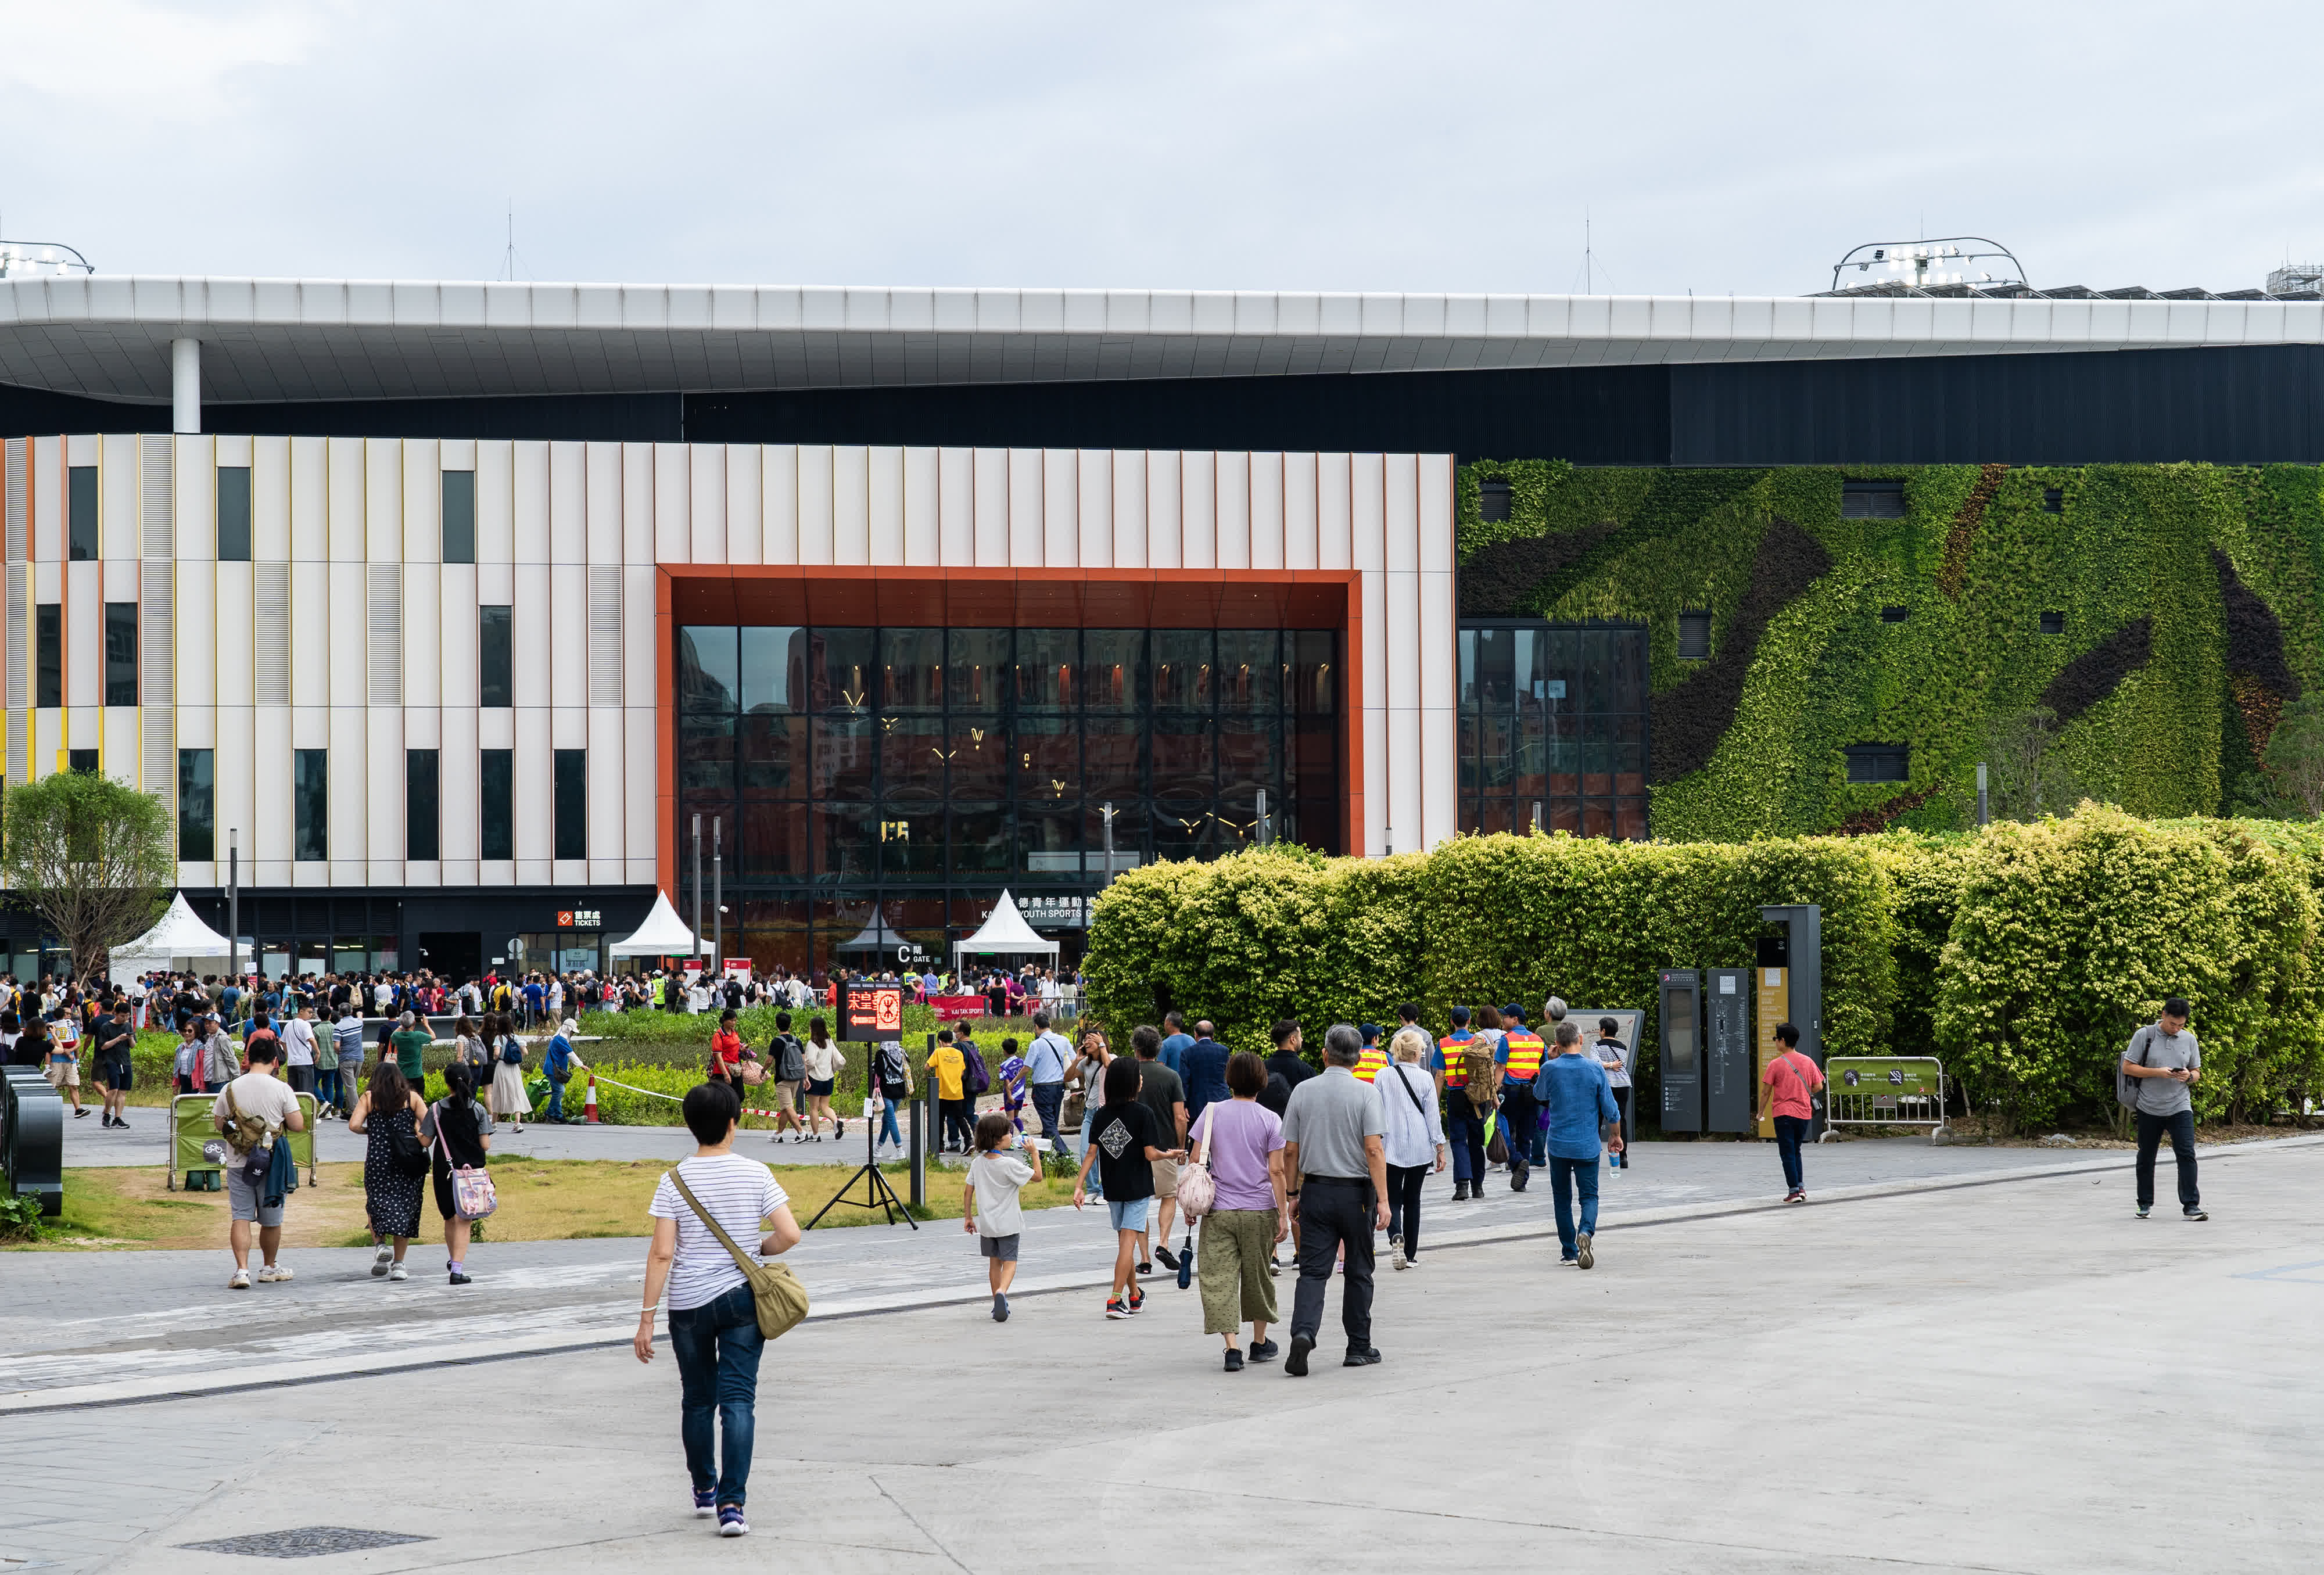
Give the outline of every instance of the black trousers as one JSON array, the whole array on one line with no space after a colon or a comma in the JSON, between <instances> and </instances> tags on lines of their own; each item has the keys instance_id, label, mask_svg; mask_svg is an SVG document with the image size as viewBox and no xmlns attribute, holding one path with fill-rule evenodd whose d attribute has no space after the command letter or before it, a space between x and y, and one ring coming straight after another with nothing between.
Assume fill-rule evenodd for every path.
<instances>
[{"instance_id":1,"label":"black trousers","mask_svg":"<svg viewBox=\"0 0 2324 1575\"><path fill-rule=\"evenodd\" d=\"M1513 1178L1522 1178L1526 1172L1529 1147L1538 1128L1538 1108L1532 1095L1530 1084L1518 1084L1505 1089L1502 1101L1499 1129L1508 1151L1509 1170Z\"/></svg>"},{"instance_id":2,"label":"black trousers","mask_svg":"<svg viewBox=\"0 0 2324 1575\"><path fill-rule=\"evenodd\" d=\"M1611 1090L1619 1111L1619 1133L1625 1146L1623 1154L1615 1158L1621 1167L1628 1167L1632 1133L1631 1122L1633 1089L1628 1085Z\"/></svg>"},{"instance_id":3,"label":"black trousers","mask_svg":"<svg viewBox=\"0 0 2324 1575\"><path fill-rule=\"evenodd\" d=\"M1407 1257L1416 1257L1419 1239L1420 1203L1423 1183L1431 1167L1427 1165L1398 1166L1388 1165L1389 1215L1389 1235L1392 1240L1401 1237Z\"/></svg>"},{"instance_id":4,"label":"black trousers","mask_svg":"<svg viewBox=\"0 0 2324 1575\"><path fill-rule=\"evenodd\" d=\"M2137 1205L2149 1209L2153 1202L2155 1168L2161 1138L2168 1132L2176 1162L2177 1193L2182 1210L2200 1207L2192 1110L2183 1110L2167 1116L2136 1112L2137 1141L2135 1173Z\"/></svg>"},{"instance_id":5,"label":"black trousers","mask_svg":"<svg viewBox=\"0 0 2324 1575\"><path fill-rule=\"evenodd\" d=\"M1296 1293L1290 1333L1314 1340L1320 1329L1325 1295L1343 1246L1346 1266L1342 1296L1342 1322L1351 1349L1370 1347L1374 1279L1374 1217L1378 1201L1369 1177L1360 1180L1310 1176L1304 1178L1299 1202L1300 1235L1298 1258L1300 1275Z\"/></svg>"}]
</instances>

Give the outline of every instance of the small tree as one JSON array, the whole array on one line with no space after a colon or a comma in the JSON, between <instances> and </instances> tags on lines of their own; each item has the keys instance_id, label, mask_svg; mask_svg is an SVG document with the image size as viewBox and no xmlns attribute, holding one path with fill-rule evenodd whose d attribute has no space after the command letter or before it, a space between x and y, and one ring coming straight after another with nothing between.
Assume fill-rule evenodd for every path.
<instances>
[{"instance_id":1,"label":"small tree","mask_svg":"<svg viewBox=\"0 0 2324 1575\"><path fill-rule=\"evenodd\" d=\"M2286 705L2265 749L2263 760L2288 814L2304 813L2311 818L2324 816L2324 709L2313 695L2304 695Z\"/></svg>"},{"instance_id":2,"label":"small tree","mask_svg":"<svg viewBox=\"0 0 2324 1575\"><path fill-rule=\"evenodd\" d=\"M94 978L105 951L134 939L159 919L175 875L175 850L166 810L159 799L95 772L65 771L8 790L5 803L5 843L0 844L0 869L18 901L69 950L76 978Z\"/></svg>"},{"instance_id":3,"label":"small tree","mask_svg":"<svg viewBox=\"0 0 2324 1575\"><path fill-rule=\"evenodd\" d=\"M2054 711L2037 705L2001 720L1988 735L1987 751L1990 779L1988 796L1990 815L1997 821L2034 821L2043 815L2070 813L2081 796L2072 772L2057 747L2060 727Z\"/></svg>"}]
</instances>

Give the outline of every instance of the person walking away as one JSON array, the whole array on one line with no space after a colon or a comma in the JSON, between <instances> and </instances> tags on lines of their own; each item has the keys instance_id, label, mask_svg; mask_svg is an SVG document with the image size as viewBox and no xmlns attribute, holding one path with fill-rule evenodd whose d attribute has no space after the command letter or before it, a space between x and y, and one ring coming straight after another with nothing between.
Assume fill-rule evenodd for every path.
<instances>
[{"instance_id":1,"label":"person walking away","mask_svg":"<svg viewBox=\"0 0 2324 1575\"><path fill-rule=\"evenodd\" d=\"M979 1252L987 1261L994 1322L1006 1322L1010 1314L1007 1293L1016 1272L1023 1222L1019 1193L1036 1175L1035 1166L1028 1162L1025 1134L1010 1118L994 1111L980 1117L975 1132L976 1155L969 1165L964 1198L964 1230L978 1238Z\"/></svg>"},{"instance_id":2,"label":"person walking away","mask_svg":"<svg viewBox=\"0 0 2324 1575\"><path fill-rule=\"evenodd\" d=\"M125 1101L134 1082L133 1052L136 1035L130 1019L130 1004L126 997L115 997L111 1017L101 1019L95 1035L95 1063L105 1109L103 1126L126 1129Z\"/></svg>"},{"instance_id":3,"label":"person walking away","mask_svg":"<svg viewBox=\"0 0 2324 1575\"><path fill-rule=\"evenodd\" d=\"M1549 1119L1546 1144L1562 1260L1586 1270L1594 1266L1594 1239L1600 1194L1599 1157L1602 1147L1618 1156L1625 1147L1618 1125L1620 1113L1601 1064L1583 1048L1578 1025L1562 1020L1555 1029L1556 1055L1545 1063L1536 1077L1534 1093ZM1572 1198L1578 1189L1581 1216L1576 1221Z\"/></svg>"},{"instance_id":4,"label":"person walking away","mask_svg":"<svg viewBox=\"0 0 2324 1575\"><path fill-rule=\"evenodd\" d=\"M1442 1173L1448 1164L1448 1146L1443 1134L1437 1090L1421 1064L1432 1047L1426 1035L1415 1026L1400 1027L1388 1047L1393 1057L1374 1079L1386 1129L1383 1142L1389 1206L1388 1227L1393 1268L1401 1271L1418 1260L1421 1193L1426 1174Z\"/></svg>"},{"instance_id":5,"label":"person walking away","mask_svg":"<svg viewBox=\"0 0 2324 1575\"><path fill-rule=\"evenodd\" d=\"M1083 1028L1080 1050L1067 1075L1080 1091L1085 1109L1080 1128L1084 1154L1091 1140L1096 1114L1104 1102L1102 1082L1105 1069L1113 1058L1105 1033L1093 1025ZM1092 1189L1092 1199L1103 1198L1102 1184Z\"/></svg>"},{"instance_id":6,"label":"person walking away","mask_svg":"<svg viewBox=\"0 0 2324 1575\"><path fill-rule=\"evenodd\" d=\"M2134 1082L2137 1138L2135 1174L2137 1219L2148 1219L2153 1201L2155 1163L2162 1137L2168 1132L2174 1154L2178 1195L2183 1217L2192 1221L2209 1219L2200 1202L2190 1089L2200 1078L2201 1057L2197 1036L2187 1027L2190 1004L2182 997L2166 999L2156 1022L2134 1035L2122 1057L2122 1071Z\"/></svg>"},{"instance_id":7,"label":"person walking away","mask_svg":"<svg viewBox=\"0 0 2324 1575\"><path fill-rule=\"evenodd\" d=\"M968 1104L964 1091L964 1056L955 1045L951 1028L938 1030L936 1047L928 1056L925 1066L936 1079L941 1127L941 1153L955 1152L955 1133L965 1128L964 1110ZM822 1027L822 1018L814 1019L816 1030Z\"/></svg>"},{"instance_id":8,"label":"person walking away","mask_svg":"<svg viewBox=\"0 0 2324 1575\"><path fill-rule=\"evenodd\" d=\"M1603 1017L1598 1023L1599 1036L1591 1049L1603 1070L1619 1112L1620 1147L1609 1146L1609 1168L1628 1169L1630 1165L1632 1084L1628 1060L1628 1049L1618 1037L1618 1021L1612 1017Z\"/></svg>"},{"instance_id":9,"label":"person walking away","mask_svg":"<svg viewBox=\"0 0 2324 1575\"><path fill-rule=\"evenodd\" d=\"M1065 1099L1066 1073L1073 1051L1066 1038L1052 1027L1052 1018L1046 1009L1034 1014L1035 1036L1027 1050L1025 1073L1029 1087L1033 1107L1040 1124L1040 1135L1054 1147L1070 1154L1070 1148L1062 1141L1060 1117Z\"/></svg>"},{"instance_id":10,"label":"person walking away","mask_svg":"<svg viewBox=\"0 0 2324 1575\"><path fill-rule=\"evenodd\" d=\"M1019 1053L1017 1040L1008 1036L1001 1042L1001 1059L996 1070L1005 1117L1014 1131L1020 1133L1025 1129L1022 1115L1029 1096L1026 1061Z\"/></svg>"},{"instance_id":11,"label":"person walking away","mask_svg":"<svg viewBox=\"0 0 2324 1575\"><path fill-rule=\"evenodd\" d=\"M1299 1211L1298 1262L1300 1270L1285 1370L1289 1376L1306 1377L1308 1354L1317 1341L1325 1294L1337 1261L1344 1254L1342 1322L1349 1343L1343 1366L1375 1365L1381 1358L1370 1335L1374 1275L1374 1232L1388 1224L1381 1090L1357 1082L1351 1072L1360 1054L1360 1038L1353 1026L1340 1022L1326 1032L1323 1071L1294 1089L1284 1117L1285 1162Z\"/></svg>"},{"instance_id":12,"label":"person walking away","mask_svg":"<svg viewBox=\"0 0 2324 1575\"><path fill-rule=\"evenodd\" d=\"M1288 1235L1281 1119L1257 1101L1268 1081L1264 1063L1256 1055L1240 1051L1230 1058L1225 1074L1230 1097L1208 1104L1196 1125L1191 1163L1208 1166L1214 1188L1212 1208L1203 1219L1197 1257L1205 1331L1224 1338L1224 1370L1240 1371L1247 1359L1239 1343L1240 1324L1251 1323L1249 1361L1268 1361L1278 1350L1266 1332L1278 1316L1270 1264L1274 1248Z\"/></svg>"},{"instance_id":13,"label":"person walking away","mask_svg":"<svg viewBox=\"0 0 2324 1575\"><path fill-rule=\"evenodd\" d=\"M1209 1021L1197 1022L1197 1037L1182 1054L1178 1070L1185 1093L1189 1126L1211 1102L1231 1097L1224 1073L1231 1053L1213 1037L1214 1028Z\"/></svg>"},{"instance_id":14,"label":"person walking away","mask_svg":"<svg viewBox=\"0 0 2324 1575\"><path fill-rule=\"evenodd\" d=\"M1789 1022L1777 1025L1773 1034L1782 1047L1763 1070L1759 1119L1767 1119L1771 1114L1788 1190L1784 1202L1805 1203L1802 1147L1807 1137L1813 1113L1812 1094L1824 1086L1823 1074L1813 1060L1798 1051L1799 1031Z\"/></svg>"},{"instance_id":15,"label":"person walking away","mask_svg":"<svg viewBox=\"0 0 2324 1575\"><path fill-rule=\"evenodd\" d=\"M1495 1073L1489 1050L1470 1027L1471 1014L1467 1006L1455 1006L1449 1011L1450 1031L1437 1041L1431 1066L1443 1094L1442 1108L1455 1182L1452 1201L1481 1200L1485 1173L1485 1120L1490 1110L1489 1091ZM1472 1077L1476 1098L1471 1097Z\"/></svg>"},{"instance_id":16,"label":"person walking away","mask_svg":"<svg viewBox=\"0 0 2324 1575\"><path fill-rule=\"evenodd\" d=\"M585 1072L588 1069L575 1049L572 1041L576 1030L576 1019L565 1018L550 1039L543 1058L543 1071L549 1081L549 1090L548 1108L544 1119L553 1124L570 1124L563 1110L563 1099L566 1087L576 1069Z\"/></svg>"},{"instance_id":17,"label":"person walking away","mask_svg":"<svg viewBox=\"0 0 2324 1575\"><path fill-rule=\"evenodd\" d=\"M460 1216L456 1204L452 1174L458 1168L484 1169L487 1165L493 1121L488 1110L475 1099L475 1082L468 1063L456 1061L445 1069L447 1097L429 1106L420 1121L419 1136L430 1148L434 1198L444 1226L449 1285L463 1285L472 1283L466 1268L466 1253L471 1241L473 1222Z\"/></svg>"},{"instance_id":18,"label":"person walking away","mask_svg":"<svg viewBox=\"0 0 2324 1575\"><path fill-rule=\"evenodd\" d=\"M751 1285L706 1220L714 1220L737 1245L757 1236L759 1259L788 1252L802 1237L786 1193L767 1165L733 1153L742 1106L727 1084L706 1082L687 1093L680 1112L698 1147L659 1181L648 1211L655 1223L648 1255L642 1306L632 1349L641 1364L653 1360L655 1313L667 1296L670 1346L681 1378L681 1432L696 1517L716 1516L718 1535L747 1535L745 1506L755 1432L754 1405L763 1344Z\"/></svg>"},{"instance_id":19,"label":"person walking away","mask_svg":"<svg viewBox=\"0 0 2324 1575\"><path fill-rule=\"evenodd\" d=\"M503 1018L501 1024L503 1032L490 1072L490 1110L494 1119L510 1119L515 1134L522 1133L524 1119L531 1113L523 1069L524 1044L509 1020Z\"/></svg>"},{"instance_id":20,"label":"person walking away","mask_svg":"<svg viewBox=\"0 0 2324 1575\"><path fill-rule=\"evenodd\" d=\"M406 1082L418 1091L424 1088L424 1055L432 1045L432 1036L412 1012L405 1011L398 1018L393 1031L388 1037L387 1045ZM464 1017L460 1022L465 1026L468 1020Z\"/></svg>"},{"instance_id":21,"label":"person walking away","mask_svg":"<svg viewBox=\"0 0 2324 1575\"><path fill-rule=\"evenodd\" d=\"M1153 1198L1153 1161L1174 1156L1164 1147L1159 1123L1142 1099L1139 1062L1119 1057L1108 1064L1103 1082L1105 1102L1100 1110L1077 1180L1073 1201L1077 1211L1088 1201L1087 1179L1093 1165L1099 1171L1118 1248L1105 1312L1108 1319L1124 1319L1142 1312L1145 1297L1136 1282L1139 1240L1148 1223Z\"/></svg>"},{"instance_id":22,"label":"person walking away","mask_svg":"<svg viewBox=\"0 0 2324 1575\"><path fill-rule=\"evenodd\" d=\"M1157 1059L1184 1079L1182 1061L1184 1051L1195 1042L1194 1036L1185 1031L1184 1018L1179 1011L1173 1009L1165 1014L1162 1025L1164 1036L1157 1051Z\"/></svg>"},{"instance_id":23,"label":"person walking away","mask_svg":"<svg viewBox=\"0 0 2324 1575\"><path fill-rule=\"evenodd\" d=\"M409 1278L404 1260L410 1243L419 1235L425 1170L407 1171L397 1162L396 1148L405 1138L418 1144L419 1123L427 1111L426 1103L403 1077L393 1060L384 1058L374 1066L367 1086L350 1110L348 1131L364 1136L364 1181L367 1217L374 1248L372 1276L400 1282Z\"/></svg>"},{"instance_id":24,"label":"person walking away","mask_svg":"<svg viewBox=\"0 0 2324 1575\"><path fill-rule=\"evenodd\" d=\"M294 1091L317 1095L318 1120L322 1115L318 1071L318 1042L310 1018L311 1008L299 1005L281 1022L279 1033L284 1045L286 1074Z\"/></svg>"},{"instance_id":25,"label":"person walking away","mask_svg":"<svg viewBox=\"0 0 2324 1575\"><path fill-rule=\"evenodd\" d=\"M1532 1144L1538 1128L1537 1105L1532 1092L1533 1081L1545 1058L1545 1046L1542 1039L1526 1028L1522 1009L1511 1004L1501 1009L1500 1017L1506 1024L1499 1059L1503 1075L1501 1084L1501 1118L1513 1192L1526 1191Z\"/></svg>"},{"instance_id":26,"label":"person walking away","mask_svg":"<svg viewBox=\"0 0 2324 1575\"><path fill-rule=\"evenodd\" d=\"M811 1141L821 1142L820 1121L833 1119L835 1140L844 1138L844 1122L833 1115L831 1098L840 1067L842 1052L830 1038L825 1020L818 1016L811 1021L809 1041L802 1051L808 1107L807 1116Z\"/></svg>"},{"instance_id":27,"label":"person walking away","mask_svg":"<svg viewBox=\"0 0 2324 1575\"><path fill-rule=\"evenodd\" d=\"M228 1289L248 1290L253 1278L248 1266L253 1225L256 1227L263 1263L255 1277L261 1283L285 1282L294 1277L290 1269L279 1264L284 1199L281 1194L270 1195L267 1160L244 1157L272 1154L276 1135L306 1129L295 1091L277 1075L281 1047L272 1034L249 1046L250 1069L225 1083L212 1107L213 1126L234 1147L226 1169L230 1220L229 1245L236 1264Z\"/></svg>"},{"instance_id":28,"label":"person walking away","mask_svg":"<svg viewBox=\"0 0 2324 1575\"><path fill-rule=\"evenodd\" d=\"M780 1143L788 1132L795 1141L804 1141L806 1125L795 1108L799 1101L806 1075L803 1045L791 1031L793 1018L789 1010L780 1010L776 1018L776 1030L768 1047L768 1058L776 1086L776 1134L772 1141Z\"/></svg>"},{"instance_id":29,"label":"person walking away","mask_svg":"<svg viewBox=\"0 0 2324 1575\"><path fill-rule=\"evenodd\" d=\"M1184 1150L1188 1124L1183 1081L1158 1061L1160 1033L1148 1024L1133 1028L1131 1040L1134 1062L1139 1080L1138 1097L1155 1119L1158 1144L1173 1153ZM1176 1160L1167 1155L1153 1166L1151 1190L1157 1202L1162 1262L1175 1273L1178 1259L1167 1246L1175 1214L1177 1173ZM1137 1271L1142 1276L1152 1272L1150 1245L1142 1235Z\"/></svg>"},{"instance_id":30,"label":"person walking away","mask_svg":"<svg viewBox=\"0 0 2324 1575\"><path fill-rule=\"evenodd\" d=\"M1358 1063L1352 1070L1358 1081L1367 1083L1374 1082L1379 1072L1389 1063L1389 1054L1379 1044L1381 1029L1379 1025L1368 1022L1358 1025L1360 1045Z\"/></svg>"}]
</instances>

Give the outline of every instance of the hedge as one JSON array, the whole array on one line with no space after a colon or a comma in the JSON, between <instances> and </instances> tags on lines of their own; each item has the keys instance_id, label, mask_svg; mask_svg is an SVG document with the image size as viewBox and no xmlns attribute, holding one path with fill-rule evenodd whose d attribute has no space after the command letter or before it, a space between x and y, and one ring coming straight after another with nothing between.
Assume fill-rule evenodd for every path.
<instances>
[{"instance_id":1,"label":"hedge","mask_svg":"<svg viewBox=\"0 0 2324 1575\"><path fill-rule=\"evenodd\" d=\"M2088 803L2074 816L1962 834L1762 839L1748 843L1622 843L1556 834L1462 836L1434 850L1376 860L1333 859L1295 849L1250 850L1208 863L1157 863L1120 876L1095 906L1084 967L1093 1013L1120 1037L1171 1008L1215 1021L1226 1043L1264 1051L1273 1021L1296 1018L1314 1038L1332 1021L1392 1021L1399 1001L1416 1000L1432 1032L1443 1032L1451 1005L1522 1002L1532 1015L1551 992L1576 1005L1645 1009L1642 1109L1657 1107L1655 971L1664 967L1749 967L1757 962L1762 905L1811 901L1823 908L1824 1043L1831 1053L1941 1055L1969 1101L2025 1127L2113 1116L2111 1066L2133 1031L2174 993L2190 999L2208 1064L2195 1098L2202 1119L2262 1119L2324 1092L2324 997L2311 959L2324 886L2324 827L2273 821L2149 820Z\"/></svg>"}]
</instances>

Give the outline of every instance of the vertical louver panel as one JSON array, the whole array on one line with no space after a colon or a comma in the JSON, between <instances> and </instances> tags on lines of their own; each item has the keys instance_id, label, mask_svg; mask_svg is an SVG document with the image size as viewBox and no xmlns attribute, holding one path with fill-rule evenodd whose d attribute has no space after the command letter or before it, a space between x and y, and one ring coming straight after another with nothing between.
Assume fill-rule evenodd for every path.
<instances>
[{"instance_id":1,"label":"vertical louver panel","mask_svg":"<svg viewBox=\"0 0 2324 1575\"><path fill-rule=\"evenodd\" d=\"M143 789L160 797L174 824L178 782L174 726L174 565L168 557L148 557L140 567L140 684L144 704L140 712ZM152 540L149 518L146 539L149 548ZM165 524L164 545L169 541Z\"/></svg>"},{"instance_id":2,"label":"vertical louver panel","mask_svg":"<svg viewBox=\"0 0 2324 1575\"><path fill-rule=\"evenodd\" d=\"M20 561L6 565L6 704L11 711L22 710L28 705L28 646L30 640L29 566Z\"/></svg>"},{"instance_id":3,"label":"vertical louver panel","mask_svg":"<svg viewBox=\"0 0 2324 1575\"><path fill-rule=\"evenodd\" d=\"M6 587L5 628L0 645L5 645L5 697L8 710L6 733L6 780L12 784L26 782L30 717L26 711L30 638L27 496L28 445L24 438L11 438L0 449L0 491L5 491L5 548Z\"/></svg>"},{"instance_id":4,"label":"vertical louver panel","mask_svg":"<svg viewBox=\"0 0 2324 1575\"><path fill-rule=\"evenodd\" d=\"M368 703L374 705L401 706L402 696L402 617L401 565L374 564L367 566L367 643Z\"/></svg>"},{"instance_id":5,"label":"vertical louver panel","mask_svg":"<svg viewBox=\"0 0 2324 1575\"><path fill-rule=\"evenodd\" d=\"M141 438L141 557L150 564L153 560L170 560L173 556L174 529L173 440L168 437L149 435Z\"/></svg>"},{"instance_id":6,"label":"vertical louver panel","mask_svg":"<svg viewBox=\"0 0 2324 1575\"><path fill-rule=\"evenodd\" d=\"M289 563L254 563L253 633L254 701L259 705L288 705L290 702L290 570Z\"/></svg>"},{"instance_id":7,"label":"vertical louver panel","mask_svg":"<svg viewBox=\"0 0 2324 1575\"><path fill-rule=\"evenodd\" d=\"M7 439L5 447L5 562L19 565L27 560L27 529L28 441L21 438Z\"/></svg>"},{"instance_id":8,"label":"vertical louver panel","mask_svg":"<svg viewBox=\"0 0 2324 1575\"><path fill-rule=\"evenodd\" d=\"M589 703L593 705L620 705L622 701L622 569L617 566L590 566L587 580L587 660Z\"/></svg>"}]
</instances>

